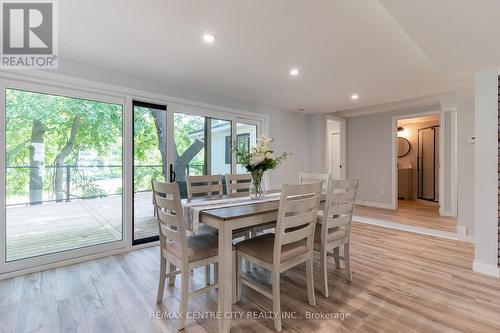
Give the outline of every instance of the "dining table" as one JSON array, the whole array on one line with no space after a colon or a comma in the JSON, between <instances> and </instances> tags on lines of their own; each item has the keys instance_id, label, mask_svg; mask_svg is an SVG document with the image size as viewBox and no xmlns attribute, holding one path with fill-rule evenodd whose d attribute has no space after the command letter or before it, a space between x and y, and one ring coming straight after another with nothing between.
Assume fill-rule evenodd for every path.
<instances>
[{"instance_id":1,"label":"dining table","mask_svg":"<svg viewBox=\"0 0 500 333\"><path fill-rule=\"evenodd\" d=\"M195 210L195 224L193 228L197 229L197 223L204 224L209 226L218 230L218 247L219 251L218 272L218 300L219 332L226 333L230 331L232 315L232 295L233 263L233 231L240 229L249 228L267 225L271 228L277 220L280 200L280 190L274 190L268 192L262 199L252 199L248 196L238 197L218 196L201 199L196 198L186 201L185 206L185 212L191 210ZM323 195L320 202L320 206L324 204L325 195Z\"/></svg>"}]
</instances>

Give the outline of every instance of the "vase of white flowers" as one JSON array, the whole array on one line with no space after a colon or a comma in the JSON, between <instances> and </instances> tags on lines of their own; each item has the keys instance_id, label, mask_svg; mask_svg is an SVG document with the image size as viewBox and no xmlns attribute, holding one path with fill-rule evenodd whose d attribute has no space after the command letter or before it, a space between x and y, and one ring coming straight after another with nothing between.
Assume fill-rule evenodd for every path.
<instances>
[{"instance_id":1,"label":"vase of white flowers","mask_svg":"<svg viewBox=\"0 0 500 333\"><path fill-rule=\"evenodd\" d=\"M271 150L270 145L274 140L265 135L261 135L255 147L249 151L245 149L241 149L236 146L233 149L236 153L238 159L238 163L242 164L252 176L252 180L250 188L250 196L254 199L262 199L265 195L265 190L263 182L263 176L265 171L277 168L288 155L286 152L276 156L273 150Z\"/></svg>"}]
</instances>

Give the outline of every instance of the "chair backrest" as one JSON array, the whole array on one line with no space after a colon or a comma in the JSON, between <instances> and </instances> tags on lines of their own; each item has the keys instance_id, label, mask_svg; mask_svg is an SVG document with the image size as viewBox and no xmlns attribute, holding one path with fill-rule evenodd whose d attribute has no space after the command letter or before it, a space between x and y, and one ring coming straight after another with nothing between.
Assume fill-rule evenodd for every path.
<instances>
[{"instance_id":1,"label":"chair backrest","mask_svg":"<svg viewBox=\"0 0 500 333\"><path fill-rule=\"evenodd\" d=\"M311 184L291 185L283 184L282 188L277 222L275 231L274 260L275 264L281 262L280 256L282 246L293 243L306 240L308 250L313 251L314 233L314 229L317 218L317 213L321 195L321 183L313 183Z\"/></svg>"},{"instance_id":2,"label":"chair backrest","mask_svg":"<svg viewBox=\"0 0 500 333\"><path fill-rule=\"evenodd\" d=\"M252 177L250 173L243 174L225 174L226 186L226 191L228 196L244 196L249 195L249 193Z\"/></svg>"},{"instance_id":3,"label":"chair backrest","mask_svg":"<svg viewBox=\"0 0 500 333\"><path fill-rule=\"evenodd\" d=\"M327 221L322 223L321 237L321 241L325 240L329 229L334 228L344 227L346 232L347 239L350 235L353 211L359 182L357 178L350 180L332 180L325 204L323 221Z\"/></svg>"},{"instance_id":4,"label":"chair backrest","mask_svg":"<svg viewBox=\"0 0 500 333\"><path fill-rule=\"evenodd\" d=\"M186 176L187 192L188 199L195 197L204 197L216 195L223 195L222 176L220 175L206 175L202 176Z\"/></svg>"},{"instance_id":5,"label":"chair backrest","mask_svg":"<svg viewBox=\"0 0 500 333\"><path fill-rule=\"evenodd\" d=\"M326 173L327 174L319 173L304 173L300 172L299 180L300 184L306 184L315 183L319 182L322 183L322 194L327 194L330 183L332 179L330 174Z\"/></svg>"},{"instance_id":6,"label":"chair backrest","mask_svg":"<svg viewBox=\"0 0 500 333\"><path fill-rule=\"evenodd\" d=\"M155 208L159 229L160 247L165 249L168 242L177 242L181 244L182 250L182 256L187 260L187 247L187 241L186 228L183 216L183 209L180 196L179 188L177 183L165 183L152 179L153 197L153 201Z\"/></svg>"}]
</instances>

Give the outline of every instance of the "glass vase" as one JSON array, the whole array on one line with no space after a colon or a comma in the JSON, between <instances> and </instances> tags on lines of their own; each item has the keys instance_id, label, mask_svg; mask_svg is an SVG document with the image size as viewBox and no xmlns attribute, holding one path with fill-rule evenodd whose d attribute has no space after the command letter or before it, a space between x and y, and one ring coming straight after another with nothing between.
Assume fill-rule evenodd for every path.
<instances>
[{"instance_id":1,"label":"glass vase","mask_svg":"<svg viewBox=\"0 0 500 333\"><path fill-rule=\"evenodd\" d=\"M257 172L252 172L252 180L250 185L249 194L250 192L250 197L255 200L264 198L265 194L265 190L263 180L263 176L264 172L262 171L255 171Z\"/></svg>"}]
</instances>

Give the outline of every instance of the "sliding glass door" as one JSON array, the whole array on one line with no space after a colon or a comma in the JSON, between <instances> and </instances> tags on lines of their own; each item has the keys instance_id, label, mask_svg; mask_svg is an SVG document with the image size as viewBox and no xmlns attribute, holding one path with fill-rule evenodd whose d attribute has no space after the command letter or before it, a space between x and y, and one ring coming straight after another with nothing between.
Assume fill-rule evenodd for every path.
<instances>
[{"instance_id":1,"label":"sliding glass door","mask_svg":"<svg viewBox=\"0 0 500 333\"><path fill-rule=\"evenodd\" d=\"M156 179L160 181L169 181L168 175L169 171L167 152L167 115L166 106L137 101L133 101L133 157L134 161L133 174L133 187L134 191L133 202L133 233L132 238L133 244L138 244L158 240L158 228L155 218L152 195L151 180Z\"/></svg>"},{"instance_id":2,"label":"sliding glass door","mask_svg":"<svg viewBox=\"0 0 500 333\"><path fill-rule=\"evenodd\" d=\"M119 241L123 239L122 207L123 171L122 143L123 121L123 106L119 104L16 89L5 89L5 218L5 261L10 262Z\"/></svg>"}]
</instances>

